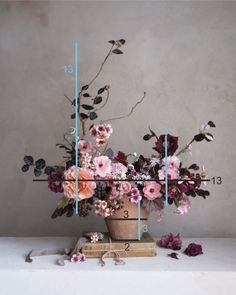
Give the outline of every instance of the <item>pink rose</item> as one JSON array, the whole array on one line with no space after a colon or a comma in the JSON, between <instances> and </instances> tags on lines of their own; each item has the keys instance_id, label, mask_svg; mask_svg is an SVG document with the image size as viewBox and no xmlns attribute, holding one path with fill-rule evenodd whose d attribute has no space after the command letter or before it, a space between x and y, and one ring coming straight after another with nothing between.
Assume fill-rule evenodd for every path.
<instances>
[{"instance_id":1,"label":"pink rose","mask_svg":"<svg viewBox=\"0 0 236 295\"><path fill-rule=\"evenodd\" d=\"M159 192L161 191L161 186L160 184L153 181L149 181L151 182L145 182L144 184L143 193L144 191L144 196L149 200L153 200L157 198L159 198L163 195Z\"/></svg>"},{"instance_id":2,"label":"pink rose","mask_svg":"<svg viewBox=\"0 0 236 295\"><path fill-rule=\"evenodd\" d=\"M178 179L179 177L179 171L176 169L169 168L168 171L168 178L173 179ZM159 179L165 179L165 167L162 167L162 169L158 171L158 175Z\"/></svg>"},{"instance_id":3,"label":"pink rose","mask_svg":"<svg viewBox=\"0 0 236 295\"><path fill-rule=\"evenodd\" d=\"M91 142L89 141L83 140L79 140L78 144L78 148L81 154L82 153L89 153L93 151L93 147Z\"/></svg>"},{"instance_id":4,"label":"pink rose","mask_svg":"<svg viewBox=\"0 0 236 295\"><path fill-rule=\"evenodd\" d=\"M131 202L137 204L140 200L141 202L142 196L140 194L139 190L136 188L132 188L131 191L131 195L130 200Z\"/></svg>"},{"instance_id":5,"label":"pink rose","mask_svg":"<svg viewBox=\"0 0 236 295\"><path fill-rule=\"evenodd\" d=\"M111 171L111 160L106 156L98 156L100 157L95 157L93 162L95 167L95 173L101 177L106 177Z\"/></svg>"},{"instance_id":6,"label":"pink rose","mask_svg":"<svg viewBox=\"0 0 236 295\"><path fill-rule=\"evenodd\" d=\"M176 169L178 170L180 165L180 161L178 157L174 156L170 156L167 158L168 168L172 169ZM163 165L165 162L165 160L163 160Z\"/></svg>"}]
</instances>

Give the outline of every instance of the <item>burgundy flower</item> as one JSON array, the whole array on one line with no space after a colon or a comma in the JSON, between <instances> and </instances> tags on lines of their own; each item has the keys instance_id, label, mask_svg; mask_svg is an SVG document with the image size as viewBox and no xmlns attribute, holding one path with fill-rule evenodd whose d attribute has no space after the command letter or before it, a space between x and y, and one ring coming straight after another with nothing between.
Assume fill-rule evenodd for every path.
<instances>
[{"instance_id":1,"label":"burgundy flower","mask_svg":"<svg viewBox=\"0 0 236 295\"><path fill-rule=\"evenodd\" d=\"M158 244L161 247L170 249L175 250L180 250L182 245L182 241L180 237L180 234L177 234L175 237L171 232L170 234L164 235L161 238L161 239Z\"/></svg>"},{"instance_id":2,"label":"burgundy flower","mask_svg":"<svg viewBox=\"0 0 236 295\"><path fill-rule=\"evenodd\" d=\"M183 199L183 195L187 190L187 186L184 184L173 183L168 186L168 196L170 199L177 200L181 200Z\"/></svg>"},{"instance_id":3,"label":"burgundy flower","mask_svg":"<svg viewBox=\"0 0 236 295\"><path fill-rule=\"evenodd\" d=\"M185 250L184 253L189 256L196 256L200 254L203 254L202 250L202 246L198 244L192 243L191 242Z\"/></svg>"},{"instance_id":4,"label":"burgundy flower","mask_svg":"<svg viewBox=\"0 0 236 295\"><path fill-rule=\"evenodd\" d=\"M119 151L118 152L115 158L117 161L125 165L126 167L127 165L127 157L123 152Z\"/></svg>"},{"instance_id":5,"label":"burgundy flower","mask_svg":"<svg viewBox=\"0 0 236 295\"><path fill-rule=\"evenodd\" d=\"M62 182L64 178L63 173L62 171L59 171L55 170L57 171L52 171L48 178L48 186L50 190L56 193L60 192L61 194L63 191Z\"/></svg>"},{"instance_id":6,"label":"burgundy flower","mask_svg":"<svg viewBox=\"0 0 236 295\"><path fill-rule=\"evenodd\" d=\"M178 147L178 137L175 137L169 134L167 136L167 144L168 142L167 150L167 154L168 156L172 156L174 154ZM161 156L162 157L164 157L165 153L165 135L161 135L157 141L155 143L155 147L152 148L157 151Z\"/></svg>"}]
</instances>

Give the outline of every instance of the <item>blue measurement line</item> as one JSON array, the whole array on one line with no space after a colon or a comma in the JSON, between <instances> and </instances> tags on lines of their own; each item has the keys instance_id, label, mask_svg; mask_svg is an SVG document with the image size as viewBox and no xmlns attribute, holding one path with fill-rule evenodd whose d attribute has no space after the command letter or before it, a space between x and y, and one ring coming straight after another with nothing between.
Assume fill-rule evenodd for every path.
<instances>
[{"instance_id":1,"label":"blue measurement line","mask_svg":"<svg viewBox=\"0 0 236 295\"><path fill-rule=\"evenodd\" d=\"M168 128L165 128L165 181L166 179L165 184L165 202L167 207L168 203L168 158L167 160L168 152L168 143L167 139L168 133Z\"/></svg>"},{"instance_id":2,"label":"blue measurement line","mask_svg":"<svg viewBox=\"0 0 236 295\"><path fill-rule=\"evenodd\" d=\"M141 233L140 220L140 204L141 206L140 201L139 199L138 204L138 240L142 239L141 238L141 234L140 231Z\"/></svg>"},{"instance_id":3,"label":"blue measurement line","mask_svg":"<svg viewBox=\"0 0 236 295\"><path fill-rule=\"evenodd\" d=\"M75 61L75 157L76 175L76 214L78 214L78 132L79 134L78 125L78 45L76 42L74 47Z\"/></svg>"}]
</instances>

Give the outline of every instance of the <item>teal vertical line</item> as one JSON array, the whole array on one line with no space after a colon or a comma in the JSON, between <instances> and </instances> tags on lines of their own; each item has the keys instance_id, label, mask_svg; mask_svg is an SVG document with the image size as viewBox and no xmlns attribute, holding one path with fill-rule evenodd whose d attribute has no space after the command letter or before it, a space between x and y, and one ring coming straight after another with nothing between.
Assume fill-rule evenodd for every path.
<instances>
[{"instance_id":1,"label":"teal vertical line","mask_svg":"<svg viewBox=\"0 0 236 295\"><path fill-rule=\"evenodd\" d=\"M166 127L165 132L165 195L166 207L168 204L168 162L167 158L168 154L168 143L167 138L168 134L168 130Z\"/></svg>"},{"instance_id":2,"label":"teal vertical line","mask_svg":"<svg viewBox=\"0 0 236 295\"><path fill-rule=\"evenodd\" d=\"M79 44L75 43L75 49L74 47L75 53L74 51L75 57L75 157L76 175L76 214L78 214L78 132L79 134L78 129L78 45Z\"/></svg>"},{"instance_id":3,"label":"teal vertical line","mask_svg":"<svg viewBox=\"0 0 236 295\"><path fill-rule=\"evenodd\" d=\"M140 199L138 202L138 240L142 239L141 238L140 229L141 231L140 224L140 207L141 203L140 205Z\"/></svg>"}]
</instances>

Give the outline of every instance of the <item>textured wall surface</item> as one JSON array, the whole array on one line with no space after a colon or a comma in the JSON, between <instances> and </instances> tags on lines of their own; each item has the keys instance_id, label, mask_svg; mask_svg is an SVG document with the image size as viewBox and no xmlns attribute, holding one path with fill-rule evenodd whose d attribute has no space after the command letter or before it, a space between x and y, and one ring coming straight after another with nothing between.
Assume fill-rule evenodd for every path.
<instances>
[{"instance_id":1,"label":"textured wall surface","mask_svg":"<svg viewBox=\"0 0 236 295\"><path fill-rule=\"evenodd\" d=\"M208 185L211 195L207 200L197 198L193 200L191 209L187 215L182 217L172 213L174 208L168 207L161 223L157 224L155 214L150 220L149 230L157 236L167 232L179 232L184 236L236 237L236 198L235 171L236 157L235 153L236 69L236 2L147 2L34 2L0 2L0 160L1 166L0 189L0 234L12 236L45 235L77 235L84 230L97 230L106 229L103 220L93 216L83 219L76 217L51 220L50 216L55 207L58 196L48 191L46 183L33 183L31 173L24 174L20 171L23 155L28 154L48 159L49 164L60 163L63 153L55 148L55 144L62 141L62 134L75 123L69 117L73 110L62 94L73 96L74 86L74 77L63 73L63 65L73 63L73 43L79 41L79 76L80 84L88 82L97 70L109 47L108 40L123 38L127 40L122 56L113 56L106 65L103 73L95 85L94 89L109 82L111 86L111 98L106 109L101 115L105 118L127 113L131 107L142 95L143 91L147 91L147 96L145 101L130 118L113 123L114 133L110 140L111 147L115 150L152 154L151 143L145 143L142 139L149 125L158 133L162 133L166 125L172 134L181 136L180 144L183 145L189 141L201 124L212 119L218 127L214 130L215 141L211 143L201 143L193 145L193 155L182 159L190 163L196 162L205 165L210 176L222 176L223 184L218 186Z\"/></svg>"}]
</instances>

